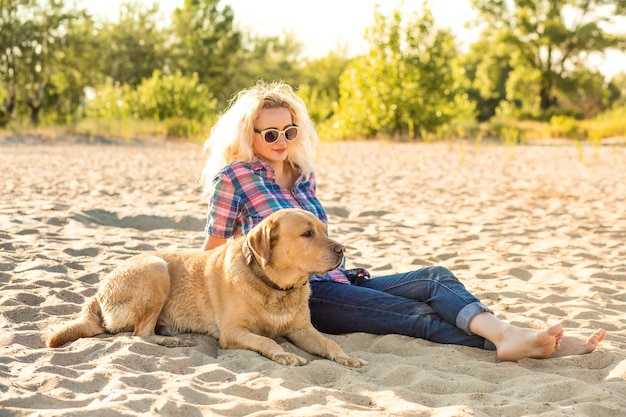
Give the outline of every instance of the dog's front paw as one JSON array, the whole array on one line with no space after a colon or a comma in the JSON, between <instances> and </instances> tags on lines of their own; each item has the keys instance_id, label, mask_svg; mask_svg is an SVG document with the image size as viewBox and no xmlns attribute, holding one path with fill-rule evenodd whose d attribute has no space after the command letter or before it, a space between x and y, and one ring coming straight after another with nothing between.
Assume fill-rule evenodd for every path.
<instances>
[{"instance_id":1,"label":"dog's front paw","mask_svg":"<svg viewBox=\"0 0 626 417\"><path fill-rule=\"evenodd\" d=\"M283 365L296 366L301 366L307 363L306 359L297 355L293 353L287 352L282 352L273 355L271 359L278 363Z\"/></svg>"},{"instance_id":2,"label":"dog's front paw","mask_svg":"<svg viewBox=\"0 0 626 417\"><path fill-rule=\"evenodd\" d=\"M338 357L334 360L341 365L355 368L359 368L363 366L368 365L368 362L364 360L358 358L344 357Z\"/></svg>"}]
</instances>

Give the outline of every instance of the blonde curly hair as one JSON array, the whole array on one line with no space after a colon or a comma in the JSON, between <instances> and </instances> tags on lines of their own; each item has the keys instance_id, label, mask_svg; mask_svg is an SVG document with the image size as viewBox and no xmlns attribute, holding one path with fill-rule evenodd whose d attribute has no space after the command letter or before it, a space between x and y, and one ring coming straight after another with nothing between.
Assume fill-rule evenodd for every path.
<instances>
[{"instance_id":1,"label":"blonde curly hair","mask_svg":"<svg viewBox=\"0 0 626 417\"><path fill-rule=\"evenodd\" d=\"M248 162L254 158L254 152L252 146L254 135L254 124L262 109L287 108L291 114L292 122L300 127L297 139L290 144L287 159L291 165L298 168L308 177L313 173L313 153L318 140L317 133L304 103L301 98L297 96L292 87L282 82L273 82L269 83L261 81L252 87L241 91L232 98L229 106L213 127L209 136L204 145L204 154L208 156L201 178L204 185L205 195L210 191L215 177L225 166L237 161Z\"/></svg>"}]
</instances>

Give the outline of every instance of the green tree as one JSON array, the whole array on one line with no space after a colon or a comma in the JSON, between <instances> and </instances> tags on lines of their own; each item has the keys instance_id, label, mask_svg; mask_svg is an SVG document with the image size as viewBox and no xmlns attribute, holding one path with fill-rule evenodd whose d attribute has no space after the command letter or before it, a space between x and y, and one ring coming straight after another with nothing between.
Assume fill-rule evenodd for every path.
<instances>
[{"instance_id":1,"label":"green tree","mask_svg":"<svg viewBox=\"0 0 626 417\"><path fill-rule=\"evenodd\" d=\"M73 32L72 27L86 18L83 12L67 8L62 0L2 0L0 28L0 41L2 48L0 52L0 75L7 91L6 107L11 113L19 100L29 108L31 122L35 125L39 124L41 110L45 103L54 75L64 71L64 63L68 49L64 50L68 34Z\"/></svg>"},{"instance_id":2,"label":"green tree","mask_svg":"<svg viewBox=\"0 0 626 417\"><path fill-rule=\"evenodd\" d=\"M99 64L102 73L111 81L112 85L119 83L137 86L146 78L150 78L155 69L163 69L166 64L168 32L159 26L159 8L156 2L148 7L138 0L124 2L120 7L118 19L113 22L104 22L98 33L98 42L100 46L101 54Z\"/></svg>"},{"instance_id":3,"label":"green tree","mask_svg":"<svg viewBox=\"0 0 626 417\"><path fill-rule=\"evenodd\" d=\"M516 85L523 86L531 82L538 82L537 101L539 110L544 113L550 109L558 106L558 92L566 90L571 85L572 71L584 65L584 60L591 51L601 53L610 48L624 48L626 41L624 34L612 35L602 28L615 23L626 13L626 0L473 0L473 4L479 12L479 20L487 26L485 35L495 43L501 41L510 48L511 68L523 67L527 69L518 71L518 76L524 71L531 79L521 81ZM520 90L517 95L523 94Z\"/></svg>"},{"instance_id":4,"label":"green tree","mask_svg":"<svg viewBox=\"0 0 626 417\"><path fill-rule=\"evenodd\" d=\"M163 120L170 118L185 118L191 120L204 121L216 113L216 103L205 85L199 83L198 75L184 76L179 72L172 74L165 74L159 70L155 70L151 77L143 80L139 86L133 87L128 84L117 83L113 86L107 83L94 92L93 97L88 103L87 112L88 116L104 119L129 118Z\"/></svg>"},{"instance_id":5,"label":"green tree","mask_svg":"<svg viewBox=\"0 0 626 417\"><path fill-rule=\"evenodd\" d=\"M614 87L606 82L603 75L597 71L593 71L584 67L580 67L570 73L569 77L564 82L568 84L562 91L558 92L557 98L562 108L563 112L577 118L585 118L590 119L610 108L616 98Z\"/></svg>"},{"instance_id":6,"label":"green tree","mask_svg":"<svg viewBox=\"0 0 626 417\"><path fill-rule=\"evenodd\" d=\"M27 36L26 29L23 23L24 19L23 14L31 7L33 2L30 0L0 0L0 80L4 88L5 92L3 99L3 103L5 118L8 119L15 109L17 98L17 75L20 71L20 61L21 47L25 47L25 39Z\"/></svg>"},{"instance_id":7,"label":"green tree","mask_svg":"<svg viewBox=\"0 0 626 417\"><path fill-rule=\"evenodd\" d=\"M281 80L293 85L298 85L301 81L301 69L302 61L301 57L302 45L295 36L286 33L281 36L262 37L244 36L241 47L231 59L232 68L227 69L229 76L229 88L225 93L228 97L240 89L249 87L259 80L271 81L276 80Z\"/></svg>"},{"instance_id":8,"label":"green tree","mask_svg":"<svg viewBox=\"0 0 626 417\"><path fill-rule=\"evenodd\" d=\"M134 101L133 96L135 93L130 85L117 83L113 85L107 81L97 88L90 90L90 96L86 103L85 116L105 120L122 120L132 118L134 109L132 107Z\"/></svg>"},{"instance_id":9,"label":"green tree","mask_svg":"<svg viewBox=\"0 0 626 417\"><path fill-rule=\"evenodd\" d=\"M228 5L218 9L219 0L185 0L182 8L177 8L173 13L172 24L176 39L174 50L175 69L180 69L186 76L197 72L200 83L207 85L209 89L222 104L229 98L234 90L231 78L237 69L237 64L240 63L241 33L233 27L234 13Z\"/></svg>"},{"instance_id":10,"label":"green tree","mask_svg":"<svg viewBox=\"0 0 626 417\"><path fill-rule=\"evenodd\" d=\"M486 121L495 115L496 109L501 102L507 98L506 84L512 68L510 62L510 54L503 42L493 42L486 39L480 39L471 45L469 51L460 58L460 66L464 75L463 88L467 93L470 100L475 103L477 112L477 120Z\"/></svg>"},{"instance_id":11,"label":"green tree","mask_svg":"<svg viewBox=\"0 0 626 417\"><path fill-rule=\"evenodd\" d=\"M49 87L46 91L45 108L53 111L48 112L48 120L59 123L70 123L83 116L83 112L85 100L85 89L99 83L103 78L100 67L94 64L97 60L99 50L98 46L94 21L90 17L84 16L82 18L68 22L64 35L56 47L60 65L58 69L51 76Z\"/></svg>"},{"instance_id":12,"label":"green tree","mask_svg":"<svg viewBox=\"0 0 626 417\"><path fill-rule=\"evenodd\" d=\"M190 76L184 76L179 72L172 74L164 74L157 69L150 78L143 81L136 89L136 94L131 106L136 117L143 118L153 118L157 120L164 120L170 118L184 118L201 121L215 113L215 101L205 85L199 83L197 74Z\"/></svg>"},{"instance_id":13,"label":"green tree","mask_svg":"<svg viewBox=\"0 0 626 417\"><path fill-rule=\"evenodd\" d=\"M366 56L355 59L341 76L338 124L347 134L366 137L380 133L398 136L421 137L425 132L434 131L454 119L460 112L468 110L468 102L461 97L460 85L455 81L453 63L457 56L453 37L449 31L436 29L433 16L424 5L422 14L405 24L402 14L398 9L388 18L376 10L374 25L368 29L367 36L370 50Z\"/></svg>"},{"instance_id":14,"label":"green tree","mask_svg":"<svg viewBox=\"0 0 626 417\"><path fill-rule=\"evenodd\" d=\"M308 109L314 121L318 123L324 122L330 119L334 114L338 105L339 97L339 81L342 73L344 72L351 61L351 58L347 58L347 52L338 50L329 52L326 56L306 61L301 70L301 76L298 93L303 99L307 103Z\"/></svg>"}]
</instances>

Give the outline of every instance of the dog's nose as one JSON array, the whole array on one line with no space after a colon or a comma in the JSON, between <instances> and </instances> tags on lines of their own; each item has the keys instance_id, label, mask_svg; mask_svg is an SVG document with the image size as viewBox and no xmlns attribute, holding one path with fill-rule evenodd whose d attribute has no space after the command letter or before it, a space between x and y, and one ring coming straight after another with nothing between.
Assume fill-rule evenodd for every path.
<instances>
[{"instance_id":1,"label":"dog's nose","mask_svg":"<svg viewBox=\"0 0 626 417\"><path fill-rule=\"evenodd\" d=\"M344 254L346 248L342 245L338 244L337 243L334 247L335 252L342 255Z\"/></svg>"}]
</instances>

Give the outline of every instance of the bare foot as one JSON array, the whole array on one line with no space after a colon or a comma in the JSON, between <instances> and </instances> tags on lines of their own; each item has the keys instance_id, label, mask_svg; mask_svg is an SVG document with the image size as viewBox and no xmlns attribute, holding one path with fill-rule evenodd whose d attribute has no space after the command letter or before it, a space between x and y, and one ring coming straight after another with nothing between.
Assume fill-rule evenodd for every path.
<instances>
[{"instance_id":1,"label":"bare foot","mask_svg":"<svg viewBox=\"0 0 626 417\"><path fill-rule=\"evenodd\" d=\"M590 337L585 340L570 336L563 337L557 348L550 357L561 357L565 356L586 354L595 350L598 345L606 336L606 331L603 329L598 329Z\"/></svg>"},{"instance_id":2,"label":"bare foot","mask_svg":"<svg viewBox=\"0 0 626 417\"><path fill-rule=\"evenodd\" d=\"M468 325L470 331L489 340L495 344L498 358L502 361L515 361L525 358L548 358L591 353L605 337L607 332L603 329L597 330L586 340L564 335L562 327L559 323L540 332L519 327L502 321L489 312L484 312L475 316Z\"/></svg>"},{"instance_id":3,"label":"bare foot","mask_svg":"<svg viewBox=\"0 0 626 417\"><path fill-rule=\"evenodd\" d=\"M552 357L558 346L563 343L564 339L563 330L559 323L545 330L538 332L513 326L509 327L501 339L496 343L498 359L502 361L516 361L525 358L545 358Z\"/></svg>"}]
</instances>

